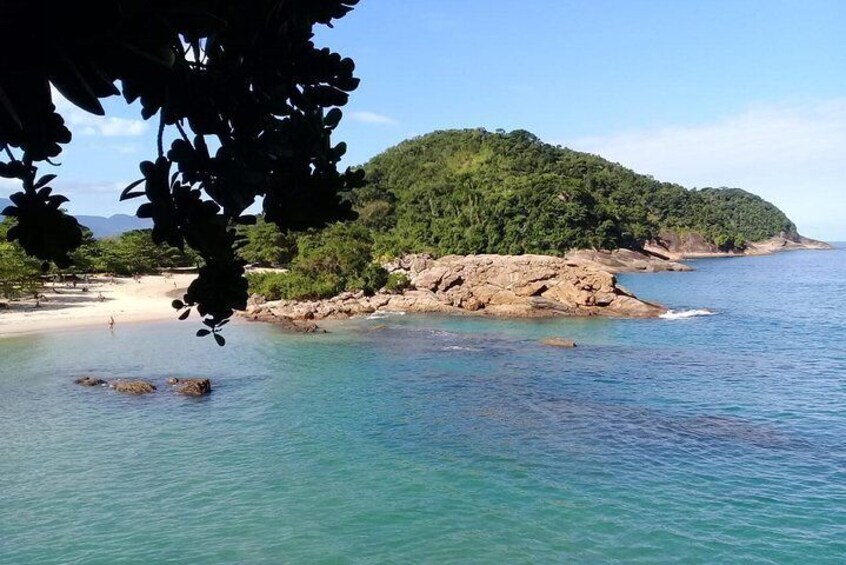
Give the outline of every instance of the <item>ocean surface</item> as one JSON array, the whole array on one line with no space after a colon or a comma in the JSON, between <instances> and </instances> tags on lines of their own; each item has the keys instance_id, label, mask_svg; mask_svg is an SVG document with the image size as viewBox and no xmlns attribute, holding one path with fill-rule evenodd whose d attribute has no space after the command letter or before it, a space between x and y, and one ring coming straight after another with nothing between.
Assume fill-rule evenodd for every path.
<instances>
[{"instance_id":1,"label":"ocean surface","mask_svg":"<svg viewBox=\"0 0 846 565\"><path fill-rule=\"evenodd\" d=\"M677 314L676 319L515 321L462 318L396 316L343 323L324 336L290 336L263 325L237 324L227 329L228 347L192 337L197 325L186 322L98 329L0 340L0 563L556 563L560 562L731 563L846 563L846 249L829 252L794 252L768 257L695 261L696 272L621 276L629 289L681 311L709 310L713 315ZM109 377L211 376L217 389L208 398L187 400L164 391L143 399L73 385L73 377L88 374ZM547 335L576 339L579 348L564 351L538 344Z\"/></svg>"}]
</instances>

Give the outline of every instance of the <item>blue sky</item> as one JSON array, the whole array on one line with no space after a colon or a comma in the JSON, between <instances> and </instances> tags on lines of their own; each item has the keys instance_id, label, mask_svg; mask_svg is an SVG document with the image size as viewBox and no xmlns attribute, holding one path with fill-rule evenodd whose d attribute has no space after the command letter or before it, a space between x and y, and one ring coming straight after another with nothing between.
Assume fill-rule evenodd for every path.
<instances>
[{"instance_id":1,"label":"blue sky","mask_svg":"<svg viewBox=\"0 0 846 565\"><path fill-rule=\"evenodd\" d=\"M317 41L355 59L362 84L348 107L337 139L349 142L348 164L357 164L408 137L443 128L529 129L546 141L596 153L661 179L692 186L742 186L782 206L808 236L846 241L846 1L825 1L563 0L363 0L356 10L332 29L320 30ZM112 120L95 119L69 107L68 113L76 138L63 155L60 188L75 200L70 207L75 213L131 212L133 208L117 205L115 188L137 177L137 162L153 155L153 127L138 120L137 110L109 104Z\"/></svg>"}]
</instances>

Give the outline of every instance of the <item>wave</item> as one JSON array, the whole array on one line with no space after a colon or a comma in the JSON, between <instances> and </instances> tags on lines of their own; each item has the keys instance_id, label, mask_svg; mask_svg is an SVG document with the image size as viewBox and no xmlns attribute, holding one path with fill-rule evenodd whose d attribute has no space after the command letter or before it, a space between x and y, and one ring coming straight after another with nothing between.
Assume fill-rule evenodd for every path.
<instances>
[{"instance_id":1,"label":"wave","mask_svg":"<svg viewBox=\"0 0 846 565\"><path fill-rule=\"evenodd\" d=\"M706 309L692 309L688 310L671 310L659 316L661 319L674 320L680 320L694 318L696 317L709 316L716 314L716 313Z\"/></svg>"},{"instance_id":2,"label":"wave","mask_svg":"<svg viewBox=\"0 0 846 565\"><path fill-rule=\"evenodd\" d=\"M401 310L396 312L376 312L366 317L366 319L373 320L377 320L384 319L395 316L403 316L407 314Z\"/></svg>"}]
</instances>

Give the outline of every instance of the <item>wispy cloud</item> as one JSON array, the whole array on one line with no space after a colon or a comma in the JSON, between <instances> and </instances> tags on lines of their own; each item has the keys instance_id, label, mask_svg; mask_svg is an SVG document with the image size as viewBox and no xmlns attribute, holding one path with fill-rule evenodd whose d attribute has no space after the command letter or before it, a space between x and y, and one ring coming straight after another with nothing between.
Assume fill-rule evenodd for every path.
<instances>
[{"instance_id":1,"label":"wispy cloud","mask_svg":"<svg viewBox=\"0 0 846 565\"><path fill-rule=\"evenodd\" d=\"M705 125L662 127L602 136L567 140L561 143L574 149L595 153L662 180L677 182L689 187L716 186L735 186L750 190L782 207L799 225L824 237L846 237L846 158L846 99L836 99L814 104L757 106L742 113Z\"/></svg>"},{"instance_id":2,"label":"wispy cloud","mask_svg":"<svg viewBox=\"0 0 846 565\"><path fill-rule=\"evenodd\" d=\"M390 117L373 112L365 111L355 111L347 113L347 116L350 120L366 124L387 125L398 125L398 121Z\"/></svg>"},{"instance_id":3,"label":"wispy cloud","mask_svg":"<svg viewBox=\"0 0 846 565\"><path fill-rule=\"evenodd\" d=\"M78 108L62 97L57 91L53 89L53 99L58 111L65 119L70 129L75 133L89 136L98 135L108 137L134 137L142 135L148 130L148 124L142 120L116 117L103 117L90 114Z\"/></svg>"}]
</instances>

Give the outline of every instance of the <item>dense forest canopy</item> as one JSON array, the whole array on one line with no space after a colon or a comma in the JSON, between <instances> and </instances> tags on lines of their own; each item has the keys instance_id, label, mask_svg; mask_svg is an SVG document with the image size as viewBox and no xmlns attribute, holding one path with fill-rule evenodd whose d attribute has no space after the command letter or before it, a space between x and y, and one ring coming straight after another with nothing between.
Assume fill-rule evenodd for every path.
<instances>
[{"instance_id":1,"label":"dense forest canopy","mask_svg":"<svg viewBox=\"0 0 846 565\"><path fill-rule=\"evenodd\" d=\"M741 249L746 242L759 241L781 233L796 234L796 227L777 207L741 189L713 189L689 190L675 184L661 182L596 156L546 144L530 133L520 130L509 133L474 129L437 132L403 142L366 163L367 184L351 194L362 224L373 231L377 252L397 255L406 252L427 251L439 254L499 253L504 254L538 253L559 255L573 248L637 248L663 231L697 232L724 250Z\"/></svg>"}]
</instances>

